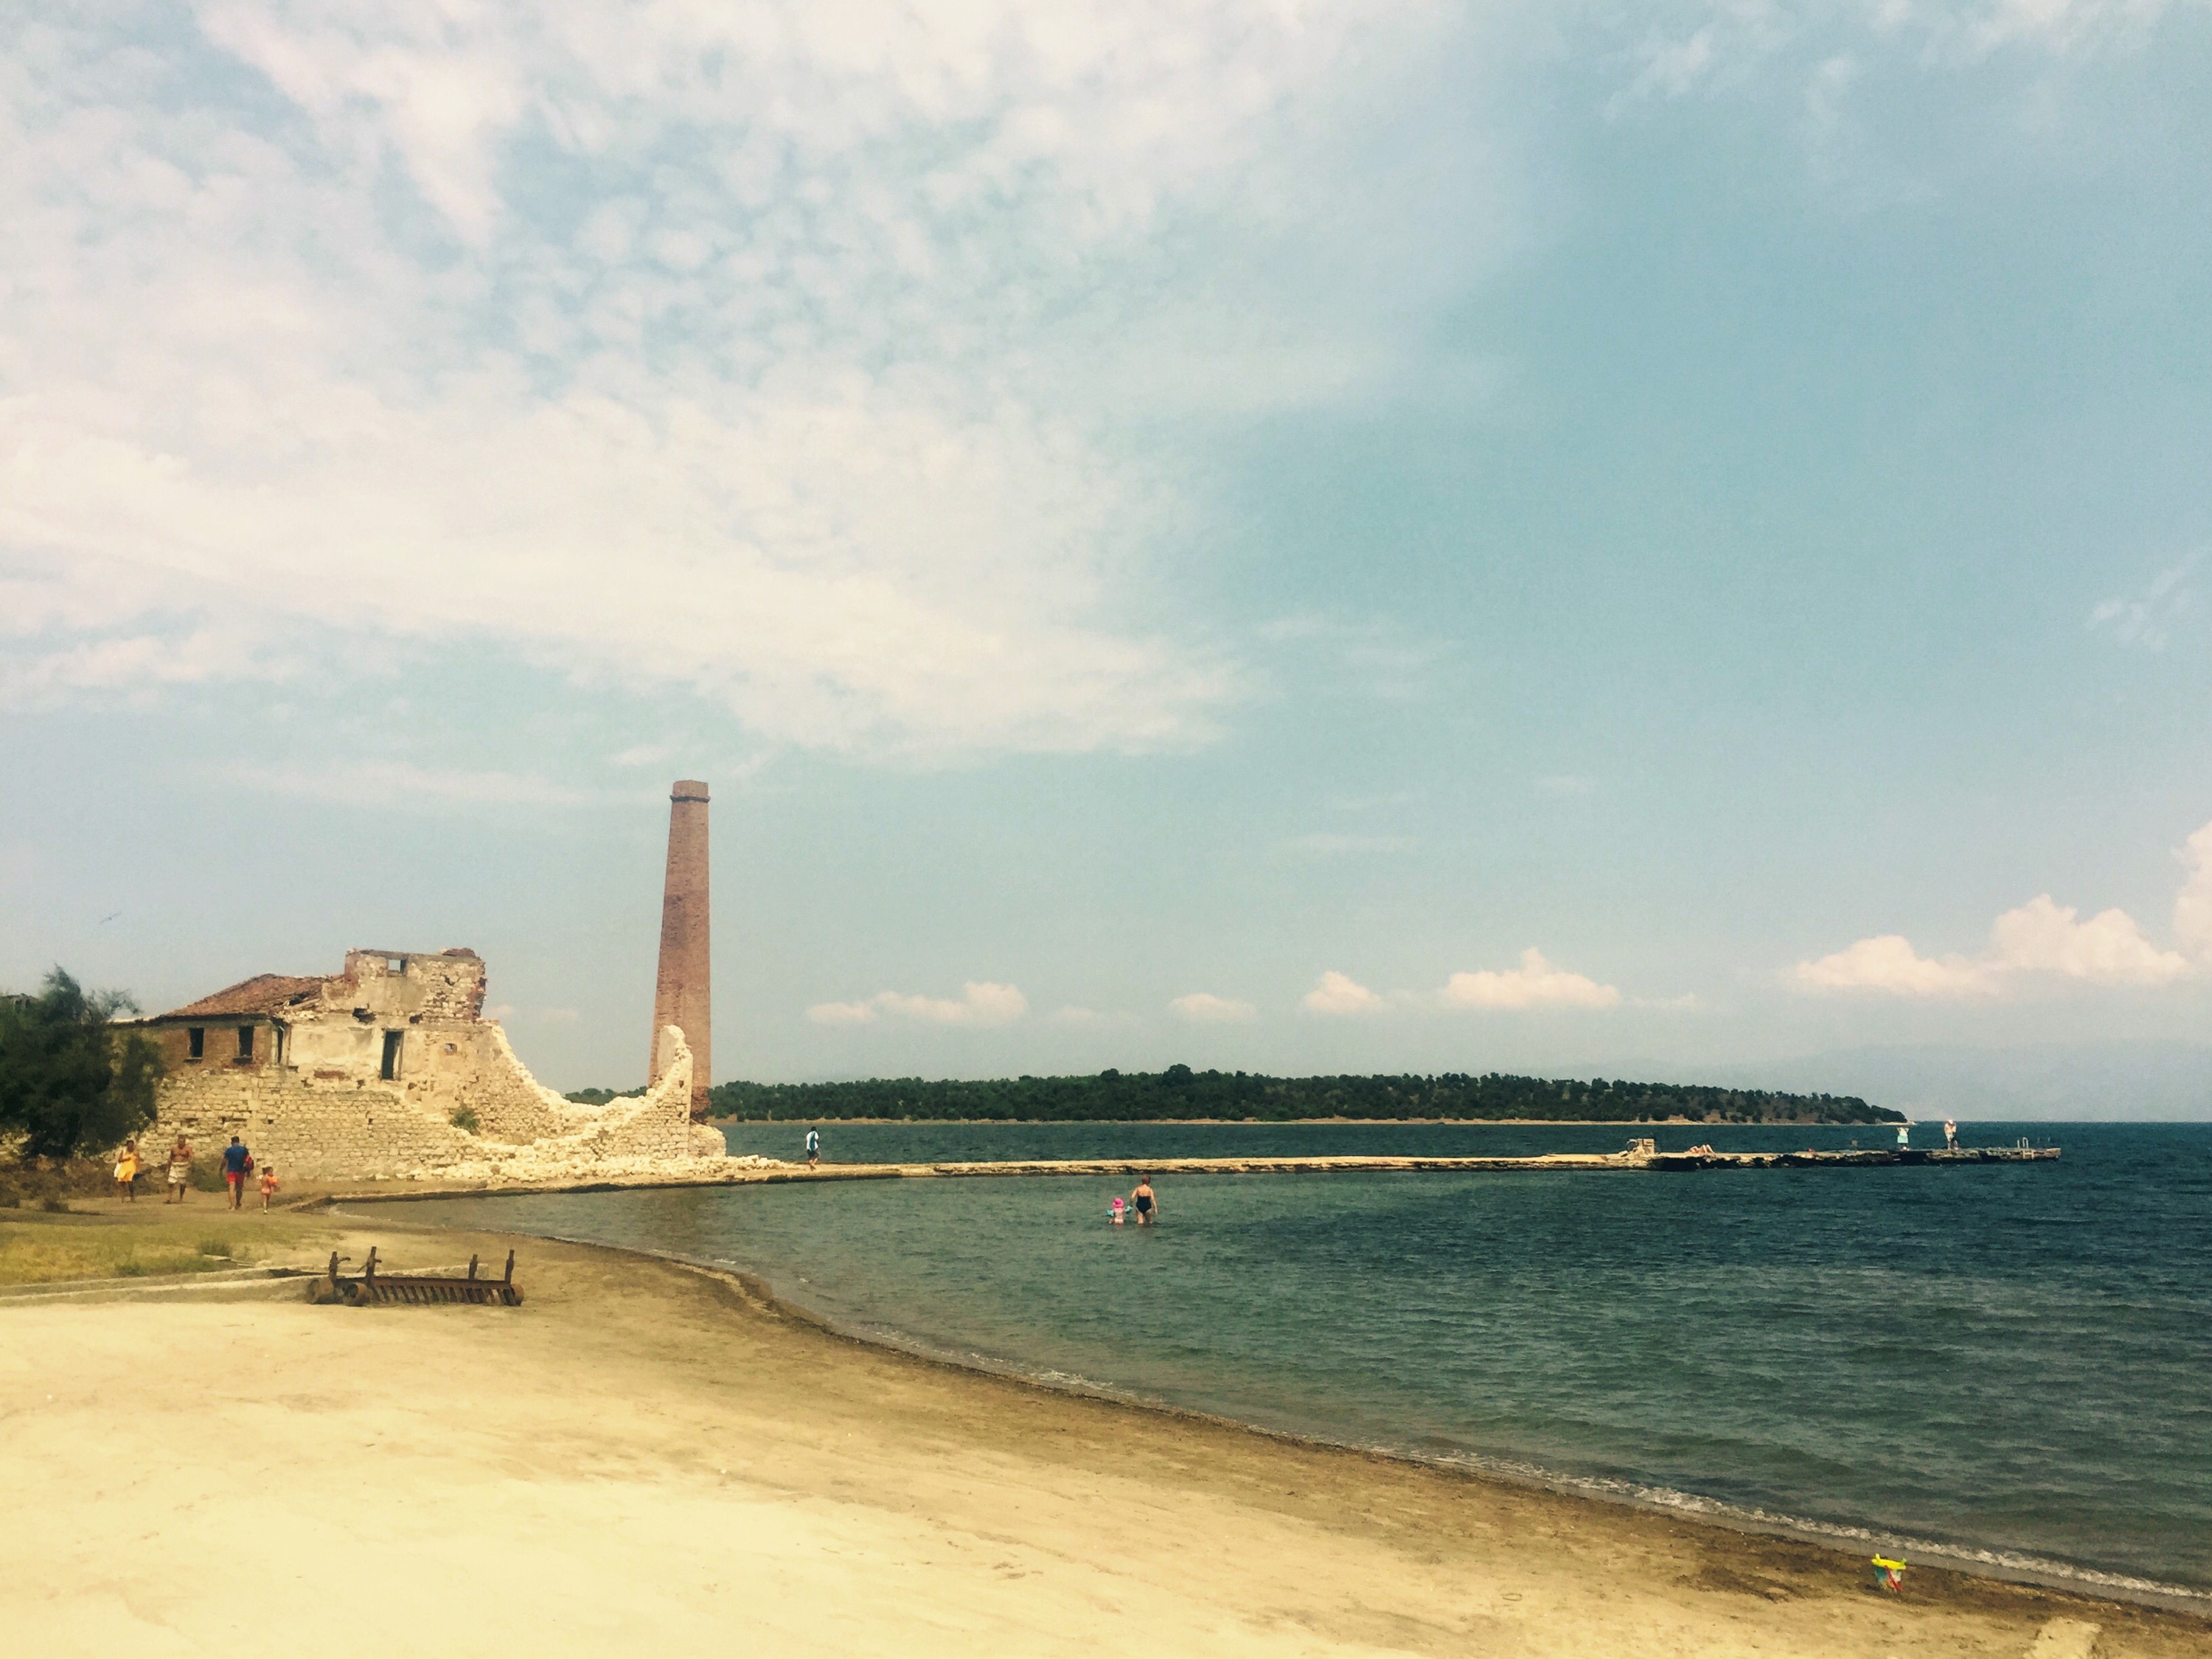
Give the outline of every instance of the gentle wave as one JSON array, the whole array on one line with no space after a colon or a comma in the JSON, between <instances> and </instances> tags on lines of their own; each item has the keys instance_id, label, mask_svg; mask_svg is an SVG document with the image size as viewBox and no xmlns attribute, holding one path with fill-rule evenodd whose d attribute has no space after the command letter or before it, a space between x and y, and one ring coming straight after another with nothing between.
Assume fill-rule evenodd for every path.
<instances>
[{"instance_id":1,"label":"gentle wave","mask_svg":"<svg viewBox=\"0 0 2212 1659\"><path fill-rule=\"evenodd\" d=\"M1569 1474L1522 1461L1468 1452L1437 1454L1389 1443L1334 1437L1187 1407L1104 1381L1056 1368L1030 1366L998 1355L936 1344L877 1321L836 1321L809 1307L805 1315L844 1336L938 1363L1062 1392L1093 1396L1162 1413L1225 1423L1307 1444L1362 1452L1412 1463L1456 1470L1592 1500L1684 1514L1732 1529L1803 1538L1811 1542L1861 1544L1898 1557L1918 1557L1921 1565L1946 1565L1960 1571L2196 1611L2212 1611L2212 1592L2019 1553L1944 1543L1850 1523L1830 1522L1732 1504L1710 1496L1613 1477ZM715 1264L745 1272L732 1261Z\"/></svg>"},{"instance_id":2,"label":"gentle wave","mask_svg":"<svg viewBox=\"0 0 2212 1659\"><path fill-rule=\"evenodd\" d=\"M914 1182L437 1201L434 1213L747 1267L854 1333L934 1358L1058 1387L1753 1529L1906 1553L1927 1564L2212 1611L2212 1129L2177 1126L2067 1125L2063 1161L2035 1166L1801 1175L1577 1178L1444 1175L1180 1177L1169 1183L1164 1230L1106 1227L1107 1181ZM1432 1126L1346 1126L1304 1135L1313 1151L1449 1151L1470 1133ZM1114 1127L963 1128L976 1152L1030 1155L1085 1150ZM1261 1132L1184 1126L1170 1132L1184 1151L1241 1151ZM1595 1131L1513 1129L1531 1151L1573 1148ZM841 1151L898 1151L845 1127ZM881 1140L939 1126L885 1127Z\"/></svg>"}]
</instances>

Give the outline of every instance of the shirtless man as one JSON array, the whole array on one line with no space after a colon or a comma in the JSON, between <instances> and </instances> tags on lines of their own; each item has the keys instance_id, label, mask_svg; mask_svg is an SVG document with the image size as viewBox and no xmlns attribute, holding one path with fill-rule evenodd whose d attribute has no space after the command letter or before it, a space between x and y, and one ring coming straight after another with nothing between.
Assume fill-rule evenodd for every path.
<instances>
[{"instance_id":1,"label":"shirtless man","mask_svg":"<svg viewBox=\"0 0 2212 1659\"><path fill-rule=\"evenodd\" d=\"M1153 1224L1159 1218L1157 1199L1147 1177L1141 1176L1131 1196L1135 1211L1136 1224L1140 1226Z\"/></svg>"}]
</instances>

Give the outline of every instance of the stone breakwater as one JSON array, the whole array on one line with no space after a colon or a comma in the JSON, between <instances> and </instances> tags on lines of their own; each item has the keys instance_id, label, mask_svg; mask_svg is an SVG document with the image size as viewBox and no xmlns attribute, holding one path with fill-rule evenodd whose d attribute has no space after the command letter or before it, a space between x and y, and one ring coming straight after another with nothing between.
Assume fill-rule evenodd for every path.
<instances>
[{"instance_id":1,"label":"stone breakwater","mask_svg":"<svg viewBox=\"0 0 2212 1659\"><path fill-rule=\"evenodd\" d=\"M1632 1172L1956 1165L2048 1161L2059 1158L2059 1148L2033 1148L1727 1153L1700 1152L1663 1154L1639 1147L1613 1154L1559 1153L1525 1157L1425 1157L1356 1156L1125 1158L825 1164L817 1168L756 1156L690 1159L595 1159L568 1164L518 1159L491 1165L442 1167L421 1177L334 1192L333 1201L443 1197L491 1192L513 1194L802 1182L1017 1176L1132 1177L1140 1175L1279 1175L1363 1171Z\"/></svg>"}]
</instances>

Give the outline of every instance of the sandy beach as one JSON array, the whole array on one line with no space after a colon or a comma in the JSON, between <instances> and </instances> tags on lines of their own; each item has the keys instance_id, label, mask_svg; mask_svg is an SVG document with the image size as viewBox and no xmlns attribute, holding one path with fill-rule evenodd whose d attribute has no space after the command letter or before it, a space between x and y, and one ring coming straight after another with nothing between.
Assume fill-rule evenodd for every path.
<instances>
[{"instance_id":1,"label":"sandy beach","mask_svg":"<svg viewBox=\"0 0 2212 1659\"><path fill-rule=\"evenodd\" d=\"M766 1303L739 1281L609 1251L523 1241L521 1310L317 1308L290 1300L0 1304L0 1458L12 1499L0 1520L0 1624L24 1655L193 1654L271 1644L321 1654L1090 1653L1120 1644L1165 1654L2183 1655L2212 1652L2212 1628L2185 1616L1918 1570L1901 1600L1874 1593L1856 1558L1028 1387L860 1346ZM373 1237L398 1269L502 1256L509 1241L384 1224L343 1238L357 1256Z\"/></svg>"}]
</instances>

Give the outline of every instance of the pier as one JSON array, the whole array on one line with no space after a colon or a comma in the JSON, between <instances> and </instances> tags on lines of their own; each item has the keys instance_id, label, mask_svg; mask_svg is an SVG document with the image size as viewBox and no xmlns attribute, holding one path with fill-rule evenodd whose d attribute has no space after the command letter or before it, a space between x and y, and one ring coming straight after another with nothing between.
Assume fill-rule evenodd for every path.
<instances>
[{"instance_id":1,"label":"pier","mask_svg":"<svg viewBox=\"0 0 2212 1659\"><path fill-rule=\"evenodd\" d=\"M1723 1170L1795 1170L2004 1164L2056 1161L2061 1149L2030 1146L1731 1152L1700 1149L1662 1153L1647 1139L1614 1153L1556 1153L1516 1157L1339 1155L1296 1157L1157 1158L825 1164L811 1170L802 1164L734 1163L727 1170L701 1164L682 1171L550 1182L418 1185L397 1180L331 1194L329 1202L351 1202L505 1194L520 1195L639 1189L872 1180L1055 1176L1132 1177L1139 1175L1283 1175L1352 1172L1674 1173Z\"/></svg>"}]
</instances>

